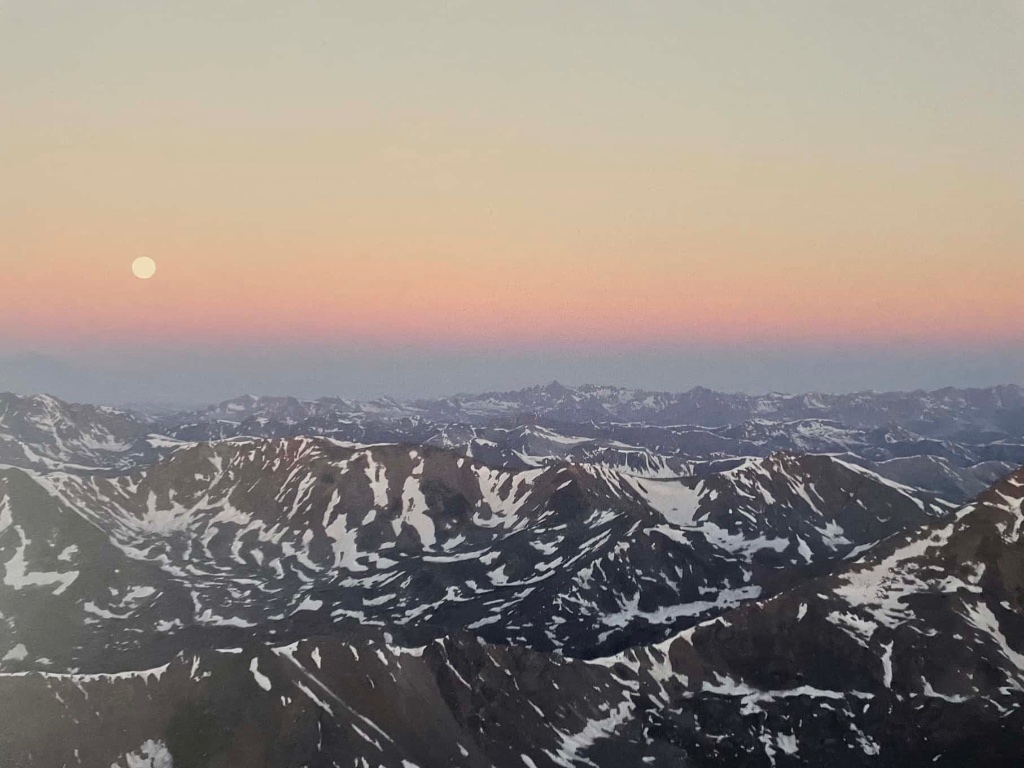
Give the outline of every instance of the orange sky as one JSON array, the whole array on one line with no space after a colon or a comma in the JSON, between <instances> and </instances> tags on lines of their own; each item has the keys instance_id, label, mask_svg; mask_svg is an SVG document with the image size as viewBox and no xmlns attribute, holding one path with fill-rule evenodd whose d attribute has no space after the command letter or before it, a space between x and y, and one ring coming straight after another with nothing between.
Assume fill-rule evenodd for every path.
<instances>
[{"instance_id":1,"label":"orange sky","mask_svg":"<svg viewBox=\"0 0 1024 768\"><path fill-rule=\"evenodd\" d=\"M461 3L353 10L312 3L141 4L101 0L88 4L44 0L6 5L0 18L0 350L129 344L294 343L542 347L569 343L608 349L679 342L1024 343L1024 16L1013 3L869 2L846 7L793 0L768 13L757 4L645 3L525 4L501 13ZM129 264L140 254L155 258L160 270L150 282L133 279Z\"/></svg>"}]
</instances>

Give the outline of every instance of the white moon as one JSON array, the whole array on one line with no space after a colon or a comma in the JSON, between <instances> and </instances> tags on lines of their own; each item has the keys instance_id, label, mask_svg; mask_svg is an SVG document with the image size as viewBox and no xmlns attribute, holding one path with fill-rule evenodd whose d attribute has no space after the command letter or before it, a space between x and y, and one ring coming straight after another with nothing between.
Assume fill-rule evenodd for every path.
<instances>
[{"instance_id":1,"label":"white moon","mask_svg":"<svg viewBox=\"0 0 1024 768\"><path fill-rule=\"evenodd\" d=\"M154 260L148 257L140 257L135 259L132 265L132 271L135 276L140 279L148 279L154 276L156 272L156 264Z\"/></svg>"}]
</instances>

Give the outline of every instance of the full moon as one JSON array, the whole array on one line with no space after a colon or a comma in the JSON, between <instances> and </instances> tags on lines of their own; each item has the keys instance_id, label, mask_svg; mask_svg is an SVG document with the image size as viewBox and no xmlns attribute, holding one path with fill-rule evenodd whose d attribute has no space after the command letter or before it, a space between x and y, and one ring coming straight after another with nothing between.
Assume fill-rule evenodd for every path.
<instances>
[{"instance_id":1,"label":"full moon","mask_svg":"<svg viewBox=\"0 0 1024 768\"><path fill-rule=\"evenodd\" d=\"M135 259L132 265L132 271L135 276L140 279L150 279L156 272L156 264L154 260L148 257L140 257Z\"/></svg>"}]
</instances>

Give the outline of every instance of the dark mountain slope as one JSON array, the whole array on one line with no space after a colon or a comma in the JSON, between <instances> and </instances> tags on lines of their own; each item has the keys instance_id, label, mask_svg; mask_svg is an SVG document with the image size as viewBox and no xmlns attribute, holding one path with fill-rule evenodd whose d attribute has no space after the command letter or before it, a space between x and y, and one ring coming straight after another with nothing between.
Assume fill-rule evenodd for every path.
<instances>
[{"instance_id":1,"label":"dark mountain slope","mask_svg":"<svg viewBox=\"0 0 1024 768\"><path fill-rule=\"evenodd\" d=\"M850 732L860 734L861 754L851 765L964 765L963 759L992 758L998 766L1016 764L1009 759L1024 759L1024 742L1019 732L1024 693L1024 541L1021 537L1024 469L1003 480L959 513L955 521L928 526L917 533L892 538L837 574L808 583L759 605L751 604L687 632L670 646L674 670L704 690L722 698L716 708L684 707L715 732L733 735L719 747L705 742L703 752L727 765L758 765L758 760L742 758L742 751L763 745L763 754L781 764L797 763L780 755L780 738L804 760L817 754L835 758L835 697L822 691L840 691L863 701L863 709L848 711Z\"/></svg>"},{"instance_id":2,"label":"dark mountain slope","mask_svg":"<svg viewBox=\"0 0 1024 768\"><path fill-rule=\"evenodd\" d=\"M914 534L896 536L839 570L763 602L749 603L665 642L590 662L514 647L488 645L462 633L414 647L400 647L383 631L368 627L285 645L254 645L184 653L163 668L109 675L0 674L0 744L17 768L68 763L89 766L313 766L364 765L430 768L446 766L782 766L819 765L917 768L972 765L1015 766L1024 758L1024 538L1024 469L998 484L948 522L931 524Z\"/></svg>"}]
</instances>

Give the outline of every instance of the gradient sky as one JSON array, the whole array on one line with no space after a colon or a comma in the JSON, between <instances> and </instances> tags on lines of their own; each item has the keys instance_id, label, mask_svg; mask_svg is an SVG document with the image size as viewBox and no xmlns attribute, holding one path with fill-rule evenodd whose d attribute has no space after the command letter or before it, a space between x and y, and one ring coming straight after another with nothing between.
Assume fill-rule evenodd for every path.
<instances>
[{"instance_id":1,"label":"gradient sky","mask_svg":"<svg viewBox=\"0 0 1024 768\"><path fill-rule=\"evenodd\" d=\"M0 9L0 385L48 386L49 378L24 378L43 358L80 372L51 379L73 390L75 377L95 373L92 397L116 377L121 398L211 397L253 391L429 393L550 379L617 378L679 390L695 384L768 389L990 383L1024 375L1024 2L1009 0L702 2L326 2L99 0L9 0ZM129 265L144 254L160 265L152 281L135 280ZM209 371L208 389L153 371ZM333 364L281 378L281 366L314 366L319 358Z\"/></svg>"}]
</instances>

